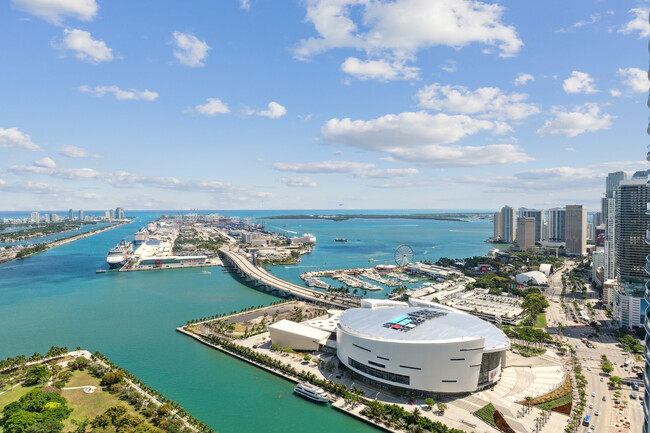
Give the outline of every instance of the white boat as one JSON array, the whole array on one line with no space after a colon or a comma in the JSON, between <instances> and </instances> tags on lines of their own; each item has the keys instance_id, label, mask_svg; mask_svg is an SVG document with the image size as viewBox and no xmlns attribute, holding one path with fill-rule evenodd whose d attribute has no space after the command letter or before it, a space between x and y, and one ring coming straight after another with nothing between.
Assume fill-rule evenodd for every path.
<instances>
[{"instance_id":1,"label":"white boat","mask_svg":"<svg viewBox=\"0 0 650 433\"><path fill-rule=\"evenodd\" d=\"M331 397L322 389L309 383L301 382L294 388L294 392L299 395L314 401L324 403L330 401Z\"/></svg>"},{"instance_id":2,"label":"white boat","mask_svg":"<svg viewBox=\"0 0 650 433\"><path fill-rule=\"evenodd\" d=\"M108 252L106 260L110 267L111 268L115 268L123 266L133 252L132 243L123 240Z\"/></svg>"}]
</instances>

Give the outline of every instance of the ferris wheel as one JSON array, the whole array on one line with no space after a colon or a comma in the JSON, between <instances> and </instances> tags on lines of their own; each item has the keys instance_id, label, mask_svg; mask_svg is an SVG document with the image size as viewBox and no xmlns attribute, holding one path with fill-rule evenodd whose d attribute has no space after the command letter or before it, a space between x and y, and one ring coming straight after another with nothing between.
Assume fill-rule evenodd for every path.
<instances>
[{"instance_id":1,"label":"ferris wheel","mask_svg":"<svg viewBox=\"0 0 650 433\"><path fill-rule=\"evenodd\" d=\"M395 262L398 266L403 267L413 262L414 258L414 251L409 245L403 244L399 246L395 251L394 256Z\"/></svg>"}]
</instances>

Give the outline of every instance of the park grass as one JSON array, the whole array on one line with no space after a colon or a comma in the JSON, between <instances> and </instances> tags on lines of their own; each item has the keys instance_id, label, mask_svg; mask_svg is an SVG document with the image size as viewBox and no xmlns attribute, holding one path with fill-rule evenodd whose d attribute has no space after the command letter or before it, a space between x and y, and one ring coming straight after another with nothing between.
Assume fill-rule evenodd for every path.
<instances>
[{"instance_id":1,"label":"park grass","mask_svg":"<svg viewBox=\"0 0 650 433\"><path fill-rule=\"evenodd\" d=\"M66 390L62 390L62 394L68 401L68 405L73 411L69 418L63 421L64 427L64 431L73 430L74 426L71 421L74 420L82 420L87 417L92 420L95 416L99 415L109 408L116 405L121 405L127 407L129 413L136 414L137 412L128 404L118 399L116 395L111 394L100 387L100 380L92 376L87 371L75 371L72 377L65 387L74 387L92 385L97 387L92 394L84 393L83 389Z\"/></svg>"},{"instance_id":2,"label":"park grass","mask_svg":"<svg viewBox=\"0 0 650 433\"><path fill-rule=\"evenodd\" d=\"M492 403L490 403L475 412L474 411L474 415L480 418L492 426L496 427L496 423L494 419L494 414L496 410Z\"/></svg>"},{"instance_id":3,"label":"park grass","mask_svg":"<svg viewBox=\"0 0 650 433\"><path fill-rule=\"evenodd\" d=\"M0 410L10 403L17 400L25 394L38 386L19 386L1 395L0 396Z\"/></svg>"},{"instance_id":4,"label":"park grass","mask_svg":"<svg viewBox=\"0 0 650 433\"><path fill-rule=\"evenodd\" d=\"M547 328L547 325L545 313L539 313L536 318L536 323L535 321L534 327L541 328Z\"/></svg>"}]
</instances>

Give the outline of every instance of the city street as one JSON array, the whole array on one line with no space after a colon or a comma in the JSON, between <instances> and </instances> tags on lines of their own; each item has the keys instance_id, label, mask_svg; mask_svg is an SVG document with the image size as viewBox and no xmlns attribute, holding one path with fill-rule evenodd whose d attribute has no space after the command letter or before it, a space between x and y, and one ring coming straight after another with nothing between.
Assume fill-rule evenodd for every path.
<instances>
[{"instance_id":1,"label":"city street","mask_svg":"<svg viewBox=\"0 0 650 433\"><path fill-rule=\"evenodd\" d=\"M564 311L561 304L562 272L556 272L549 278L549 287L546 292L550 304L547 314L549 332L557 332L561 322L565 327L562 335L564 341L570 343L582 365L582 373L587 379L587 407L584 414L591 414L590 424L596 428L592 431L605 433L614 432L639 432L643 422L643 409L642 405L643 387L638 393L638 399L629 398L632 392L631 382L635 381L641 386L642 382L629 368L623 367L626 359L635 359L620 348L616 338L612 333L616 327L604 327L610 324L603 310L596 309L594 318L603 325L599 336L589 337L596 334L592 327L579 322L571 314ZM608 381L609 376L619 376L625 381L620 392L620 403L627 402L624 409L615 406L614 390L609 390ZM606 355L615 368L609 375L601 371L601 355ZM573 297L568 289L564 299L567 306L573 303ZM588 299L598 299L598 294L588 286ZM575 267L575 263L567 261L562 271L567 272ZM578 304L582 307L586 301L581 299L580 291L576 291ZM580 340L586 337L596 348L590 348ZM589 427L582 426L578 431L588 431ZM625 427L625 421L630 421L630 427Z\"/></svg>"}]
</instances>

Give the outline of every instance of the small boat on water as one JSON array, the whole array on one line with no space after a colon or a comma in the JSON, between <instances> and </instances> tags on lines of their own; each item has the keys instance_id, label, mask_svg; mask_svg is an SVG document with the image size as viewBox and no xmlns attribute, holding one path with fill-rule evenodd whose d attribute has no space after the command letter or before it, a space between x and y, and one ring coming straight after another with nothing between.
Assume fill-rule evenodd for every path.
<instances>
[{"instance_id":1,"label":"small boat on water","mask_svg":"<svg viewBox=\"0 0 650 433\"><path fill-rule=\"evenodd\" d=\"M202 273L205 274L211 274L211 272L209 271L203 270Z\"/></svg>"},{"instance_id":2,"label":"small boat on water","mask_svg":"<svg viewBox=\"0 0 650 433\"><path fill-rule=\"evenodd\" d=\"M346 242L349 241L345 238L335 238L334 241L337 242Z\"/></svg>"},{"instance_id":3,"label":"small boat on water","mask_svg":"<svg viewBox=\"0 0 650 433\"><path fill-rule=\"evenodd\" d=\"M331 397L322 389L309 383L301 382L296 385L294 389L295 393L301 396L317 402L324 403L330 401Z\"/></svg>"}]
</instances>

